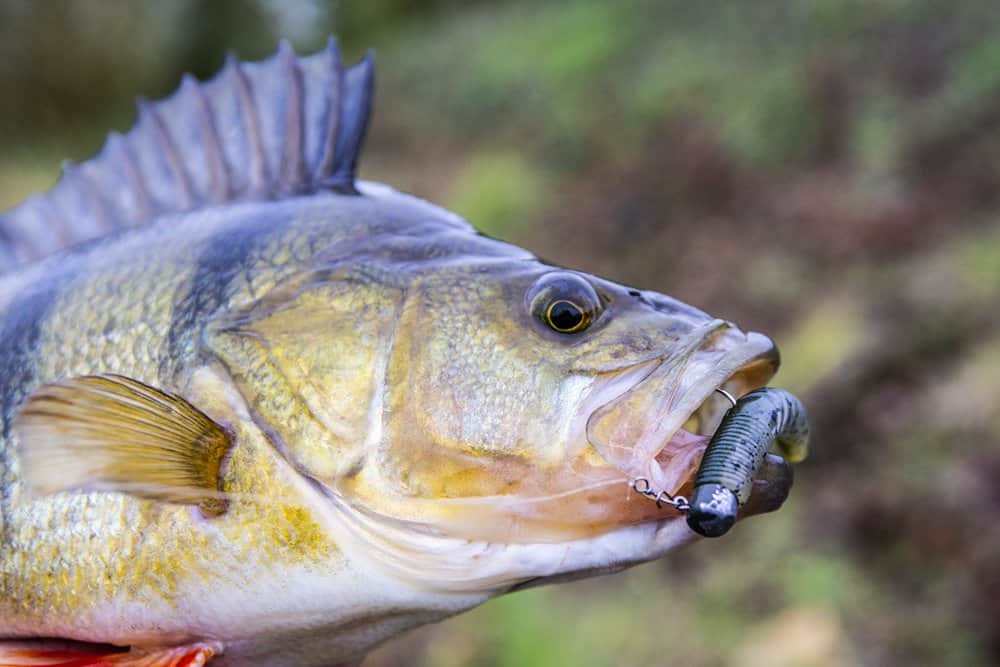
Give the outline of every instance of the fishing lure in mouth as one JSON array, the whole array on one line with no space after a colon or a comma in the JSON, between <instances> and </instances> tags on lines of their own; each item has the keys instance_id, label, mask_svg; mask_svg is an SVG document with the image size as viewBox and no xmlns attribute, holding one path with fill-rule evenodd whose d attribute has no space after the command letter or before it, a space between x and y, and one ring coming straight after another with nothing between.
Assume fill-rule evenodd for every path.
<instances>
[{"instance_id":1,"label":"fishing lure in mouth","mask_svg":"<svg viewBox=\"0 0 1000 667\"><path fill-rule=\"evenodd\" d=\"M768 387L752 391L737 400L723 390L719 390L734 404L725 415L706 449L694 480L691 498L653 491L649 480L640 477L631 482L632 489L662 504L668 504L685 513L688 526L697 533L706 537L724 536L735 523L739 509L750 497L755 477L761 469L772 445L776 444L784 459L775 458L777 463L788 469L784 462L798 462L805 458L808 450L809 430L807 414L801 400L785 390Z\"/></svg>"},{"instance_id":2,"label":"fishing lure in mouth","mask_svg":"<svg viewBox=\"0 0 1000 667\"><path fill-rule=\"evenodd\" d=\"M252 64L230 57L220 75L201 83L190 77L165 101L141 104L135 128L111 136L97 157L68 169L53 188L0 215L0 665L53 665L305 667L352 664L381 642L419 625L441 620L510 590L612 572L660 557L694 536L723 534L735 519L777 510L790 490L790 466L766 450L774 443L804 454L802 406L782 392L766 389L741 398L713 439L723 403L708 398L723 379L736 396L767 384L780 365L774 341L668 296L547 264L521 248L484 236L451 211L355 176L376 90L372 56L346 67L333 40L314 56L297 56L287 42L268 60ZM626 478L645 496L678 509L665 517L620 488ZM692 502L658 489L692 488L694 466L707 447Z\"/></svg>"}]
</instances>

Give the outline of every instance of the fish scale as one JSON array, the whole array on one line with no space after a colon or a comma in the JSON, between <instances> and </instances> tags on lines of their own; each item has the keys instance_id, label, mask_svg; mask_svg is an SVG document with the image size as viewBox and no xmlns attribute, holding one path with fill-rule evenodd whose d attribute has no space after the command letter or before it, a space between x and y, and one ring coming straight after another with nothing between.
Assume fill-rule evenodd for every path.
<instances>
[{"instance_id":1,"label":"fish scale","mask_svg":"<svg viewBox=\"0 0 1000 667\"><path fill-rule=\"evenodd\" d=\"M659 557L694 538L679 514L627 491L638 470L690 484L690 443L684 453L664 424L683 424L723 383L738 395L764 385L778 367L774 343L670 298L544 263L523 249L483 236L449 211L354 176L371 109L374 70L371 56L346 69L333 42L321 53L298 59L286 44L268 61L250 64L230 58L220 76L202 84L188 78L167 101L141 104L137 125L125 135L112 135L97 158L66 170L53 189L0 216L0 418L0 667L23 658L22 639L37 638L32 660L68 651L75 659L134 667L210 660L210 666L318 667L359 658L381 642L418 625L437 621L515 588L611 572ZM789 489L773 474L774 488L753 506L759 513L778 509Z\"/></svg>"},{"instance_id":2,"label":"fish scale","mask_svg":"<svg viewBox=\"0 0 1000 667\"><path fill-rule=\"evenodd\" d=\"M201 309L200 318L221 304L249 299L251 282L260 290L291 266L276 265L272 258L286 255L286 244L268 221L260 227L266 231L256 258L252 243L236 247L242 257L230 252L227 258L240 260L242 271L210 276L183 258L199 252L218 256L219 236L231 236L224 232L171 235L172 245L159 243L166 231L154 228L125 244L112 262L104 255L75 254L70 275L40 320L34 346L23 358L32 370L31 380L16 388L18 396L29 392L37 385L60 377L112 371L128 374L150 384L173 387L175 368L184 359L167 333L177 327L177 320L192 317L190 303ZM115 534L128 527L129 541L175 543L174 553L119 550L113 537L107 543L117 557L109 563L96 558L87 568L71 562L63 565L76 581L105 581L104 569L116 573L129 569L135 581L143 581L150 570L157 570L156 586L167 596L176 585L172 567L160 567L174 558L186 563L193 546L207 538L180 513L164 525L157 515L165 510L146 501L130 500L137 506L116 520L82 521L92 534ZM21 604L19 593L25 588L10 579L20 557L26 562L44 552L78 548L82 554L93 550L88 543L67 543L64 535L47 531L54 518L84 502L93 503L93 516L103 516L98 507L109 499L107 495L44 499L31 504L31 511L17 511L7 520L21 537L16 543L3 545L4 581L0 617L10 614ZM225 284L226 299L200 299L177 295L196 290L195 278ZM75 603L89 608L114 591L87 588ZM4 466L12 475L7 487L16 498L19 491L16 468ZM155 258L134 251L153 244L160 249ZM7 438L3 447L6 459L13 444ZM115 577L115 589L130 580ZM188 223L193 230L201 227L199 219ZM279 522L279 530L298 530L294 526L283 527ZM63 591L65 586L53 585L51 591ZM249 268L254 280L244 279ZM330 236L316 242L325 246Z\"/></svg>"}]
</instances>

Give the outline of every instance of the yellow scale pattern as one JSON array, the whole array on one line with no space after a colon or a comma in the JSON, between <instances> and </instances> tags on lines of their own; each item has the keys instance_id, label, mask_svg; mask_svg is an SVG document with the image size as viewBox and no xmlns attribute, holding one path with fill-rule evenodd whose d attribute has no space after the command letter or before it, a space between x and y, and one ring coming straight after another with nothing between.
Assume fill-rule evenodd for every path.
<instances>
[{"instance_id":1,"label":"yellow scale pattern","mask_svg":"<svg viewBox=\"0 0 1000 667\"><path fill-rule=\"evenodd\" d=\"M57 617L72 628L86 628L109 607L128 609L131 604L156 608L187 603L183 596L190 590L212 591L243 587L255 577L267 576L269 568L301 561L335 570L337 549L301 501L290 494L289 468L256 426L234 417L223 400L207 395L198 407L234 430L237 443L228 466L223 488L235 496L224 516L207 520L195 508L169 505L112 493L61 494L28 502L14 476L12 524L8 544L0 544L0 616L8 627L42 630ZM39 382L103 372L127 375L148 384L184 394L184 378L159 377L175 301L189 289L195 265L176 261L178 257L196 257L201 244L212 242L212 235L205 233L188 241L159 244L159 258L129 256L127 247L116 257L99 256L56 300L43 326L35 360ZM271 260L237 284L236 301L247 300L268 289L294 254L307 255L309 247L290 247L279 237L261 252Z\"/></svg>"}]
</instances>

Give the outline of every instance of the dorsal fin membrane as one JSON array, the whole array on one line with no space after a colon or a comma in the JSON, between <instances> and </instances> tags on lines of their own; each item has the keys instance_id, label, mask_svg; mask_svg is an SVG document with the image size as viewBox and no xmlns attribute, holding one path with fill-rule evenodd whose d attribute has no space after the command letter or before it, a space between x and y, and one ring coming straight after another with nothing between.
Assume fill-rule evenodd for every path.
<instances>
[{"instance_id":1,"label":"dorsal fin membrane","mask_svg":"<svg viewBox=\"0 0 1000 667\"><path fill-rule=\"evenodd\" d=\"M371 53L354 66L344 69L335 40L331 39L323 52L300 59L286 41L269 60L245 64L230 56L219 75L201 84L188 74L175 94L154 104L140 101L137 122L127 134L112 133L97 156L81 164L66 166L58 183L46 194L33 196L14 209L0 215L0 274L54 252L123 229L147 224L162 216L228 202L279 199L328 189L344 194L358 194L354 184L357 164L371 112L374 87L374 61Z\"/></svg>"}]
</instances>

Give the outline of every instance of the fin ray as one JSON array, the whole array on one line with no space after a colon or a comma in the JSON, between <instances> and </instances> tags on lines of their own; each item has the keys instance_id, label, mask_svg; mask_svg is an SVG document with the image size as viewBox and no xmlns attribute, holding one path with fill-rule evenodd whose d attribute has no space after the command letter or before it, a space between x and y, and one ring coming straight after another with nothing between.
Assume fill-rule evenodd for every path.
<instances>
[{"instance_id":1,"label":"fin ray","mask_svg":"<svg viewBox=\"0 0 1000 667\"><path fill-rule=\"evenodd\" d=\"M355 174L372 107L374 63L371 53L351 68L344 68L334 39L322 51L309 57L297 57L286 41L269 60L246 64L230 56L219 75L201 84L187 75L174 95L155 103L140 101L136 124L124 136L112 132L98 156L66 170L53 188L0 215L0 274L64 248L119 230L147 224L162 216L233 201L259 201L313 193L325 188L345 194L356 194Z\"/></svg>"},{"instance_id":2,"label":"fin ray","mask_svg":"<svg viewBox=\"0 0 1000 667\"><path fill-rule=\"evenodd\" d=\"M25 482L33 492L44 494L75 490L89 491L100 490L120 491L158 500L187 504L197 504L207 513L216 514L225 509L219 488L222 462L232 444L230 436L219 425L178 396L160 391L123 375L86 376L40 387L27 398L14 423Z\"/></svg>"}]
</instances>

